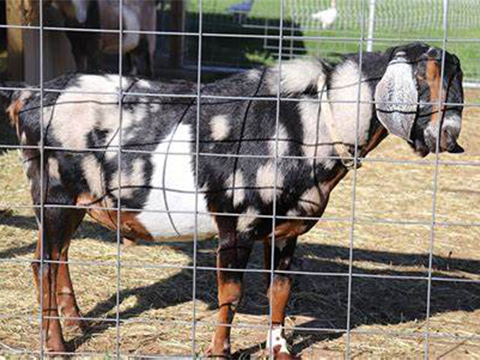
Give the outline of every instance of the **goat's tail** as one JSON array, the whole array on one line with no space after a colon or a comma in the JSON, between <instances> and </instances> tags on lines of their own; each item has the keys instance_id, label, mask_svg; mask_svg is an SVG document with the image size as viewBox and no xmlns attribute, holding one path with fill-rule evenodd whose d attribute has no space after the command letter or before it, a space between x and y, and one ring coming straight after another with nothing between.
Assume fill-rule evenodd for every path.
<instances>
[{"instance_id":1,"label":"goat's tail","mask_svg":"<svg viewBox=\"0 0 480 360\"><path fill-rule=\"evenodd\" d=\"M12 126L16 128L18 133L18 115L23 103L20 102L15 95L22 91L20 88L26 87L26 84L21 82L0 82L0 113L4 112L8 114Z\"/></svg>"},{"instance_id":2,"label":"goat's tail","mask_svg":"<svg viewBox=\"0 0 480 360\"><path fill-rule=\"evenodd\" d=\"M23 88L27 85L26 84L22 82L12 82L8 81L10 82L0 82L0 100L5 107L7 106L11 103L14 93L21 90L18 88Z\"/></svg>"},{"instance_id":3,"label":"goat's tail","mask_svg":"<svg viewBox=\"0 0 480 360\"><path fill-rule=\"evenodd\" d=\"M15 91L15 90L8 89L6 85L2 84L0 84L0 99L3 104L8 104L10 103L12 98Z\"/></svg>"}]
</instances>

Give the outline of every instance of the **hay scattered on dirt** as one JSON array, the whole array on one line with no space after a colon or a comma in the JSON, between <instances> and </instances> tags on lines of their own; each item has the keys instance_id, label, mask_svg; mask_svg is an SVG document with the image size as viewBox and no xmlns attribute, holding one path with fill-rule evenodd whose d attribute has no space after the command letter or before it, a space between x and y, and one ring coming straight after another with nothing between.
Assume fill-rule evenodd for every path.
<instances>
[{"instance_id":1,"label":"hay scattered on dirt","mask_svg":"<svg viewBox=\"0 0 480 360\"><path fill-rule=\"evenodd\" d=\"M453 359L480 358L480 343L474 338L480 334L480 284L460 282L433 281L430 324L427 328L427 281L415 278L428 276L433 182L434 167L430 165L365 162L357 177L354 239L353 272L371 277L353 277L351 325L355 332L351 338L351 351L354 359L378 359L423 358L426 340L421 335L428 330L433 334L429 350L432 358ZM192 264L192 243L170 244L155 243L126 248L122 252L120 303L122 353L134 355L162 354L191 355L193 305L195 305L197 325L195 335L198 355L205 350L211 338L217 305L214 271L197 271L196 303L192 301L193 271L174 267ZM328 272L339 276L297 276L286 325L322 328L322 332L288 331L295 351L303 354L304 359L340 359L345 355L347 336L327 330L345 328L347 324L348 278L341 274L348 274L350 223L328 219L347 219L351 213L352 179L349 175L334 192L323 221L301 239L294 267L298 270ZM26 260L24 263L2 262L0 269L0 353L38 349L38 313L29 262L35 246L36 224L31 209L7 209L0 211L0 259ZM480 173L477 166L441 165L439 175L437 208L433 264L433 276L451 280L480 279L480 228L472 226L442 226L443 223L479 223ZM87 221L72 242L70 257L72 261L111 261L112 265L70 265L80 307L86 317L104 319L91 322L91 331L85 334L72 332L67 335L68 344L79 353L113 353L116 347L115 308L116 249L115 235ZM17 151L8 151L1 154L0 196L2 203L30 204L28 184L23 175ZM265 296L263 276L250 274L246 278L246 298L235 323L246 325L267 324L268 301ZM480 160L480 108L466 108L461 141L468 152L463 156L441 155L442 160L457 161ZM233 331L233 350L241 359L253 354L261 357L266 331L238 326ZM372 154L371 159L418 160L402 141L390 137ZM198 254L198 265L213 267L215 242L201 242ZM259 246L253 257L251 267L261 268L261 250ZM468 101L480 102L480 92L468 91ZM403 280L377 279L377 275L403 276ZM164 269L139 267L138 264L149 266L173 266ZM394 224L395 220L414 224Z\"/></svg>"}]
</instances>

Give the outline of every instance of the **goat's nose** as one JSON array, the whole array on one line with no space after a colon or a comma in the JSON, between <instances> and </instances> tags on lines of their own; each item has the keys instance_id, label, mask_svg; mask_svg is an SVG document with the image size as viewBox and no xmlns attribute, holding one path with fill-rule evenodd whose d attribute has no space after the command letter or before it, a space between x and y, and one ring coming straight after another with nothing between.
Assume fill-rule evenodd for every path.
<instances>
[{"instance_id":1,"label":"goat's nose","mask_svg":"<svg viewBox=\"0 0 480 360\"><path fill-rule=\"evenodd\" d=\"M465 152L464 148L457 143L455 142L456 143L447 150L449 153L453 153L458 154L463 153Z\"/></svg>"},{"instance_id":2,"label":"goat's nose","mask_svg":"<svg viewBox=\"0 0 480 360\"><path fill-rule=\"evenodd\" d=\"M444 151L446 151L450 153L455 153L457 154L462 153L465 151L462 146L459 145L457 141L458 133L453 132L449 127L446 127L442 132L441 147L442 147Z\"/></svg>"}]
</instances>

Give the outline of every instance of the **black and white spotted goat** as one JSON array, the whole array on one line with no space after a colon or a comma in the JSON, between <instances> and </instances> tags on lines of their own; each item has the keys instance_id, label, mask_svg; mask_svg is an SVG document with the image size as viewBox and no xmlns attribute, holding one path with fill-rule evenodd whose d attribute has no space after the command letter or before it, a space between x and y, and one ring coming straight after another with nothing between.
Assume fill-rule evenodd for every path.
<instances>
[{"instance_id":1,"label":"black and white spotted goat","mask_svg":"<svg viewBox=\"0 0 480 360\"><path fill-rule=\"evenodd\" d=\"M46 88L67 91L62 93L46 91L44 99L44 143L48 148L44 156L44 203L50 205L44 209L44 245L37 245L36 258L67 261L70 240L86 213L110 229L116 229L119 215L122 235L128 239L193 239L194 230L198 230L198 238L219 237L218 260L219 322L208 355L228 357L230 350L230 324L239 305L242 292L242 274L228 269L245 269L254 242L261 239L265 245L265 268L271 268L272 203L276 197L274 265L276 270L289 270L298 236L309 230L323 213L332 190L351 168L355 141L359 147L359 156L366 156L390 133L403 137L421 157L435 151L438 139L440 151L462 152L457 140L460 133L463 98L462 75L459 58L446 52L444 74L441 79L442 51L421 42L388 49L384 52L363 54L363 67L360 75L359 55L347 55L334 64L317 60L296 60L274 67L252 70L203 86L199 125L197 130L197 101L195 97L132 95L127 93L164 94L196 94L196 85L184 82L170 84L127 77L122 79L123 97L122 131L119 133L119 76L74 75L62 77L46 84ZM66 316L65 325L82 325L69 274L68 264L47 261L41 279L38 262L33 265L35 280L43 289L43 313L51 318L43 322L47 348L52 352L64 352L65 346L58 315ZM20 91L12 94L8 111L22 145L37 146L40 140L40 98L38 93ZM268 338L277 359L295 358L289 352L282 328L292 280L284 273L277 273L268 292L273 304L273 329ZM41 165L38 149L29 147L23 150L34 203L41 204ZM276 132L277 84L280 79L282 99L279 108L279 126ZM120 181L117 154L120 138L122 147ZM122 210L120 215L114 210L120 193ZM239 96L255 98L251 100L233 100ZM440 100L454 104L439 107ZM113 92L107 95L81 92ZM358 139L355 133L358 109ZM196 203L195 192L197 182L199 195ZM199 155L196 168L197 135ZM276 175L275 153L279 156ZM197 225L194 213L198 209Z\"/></svg>"}]
</instances>

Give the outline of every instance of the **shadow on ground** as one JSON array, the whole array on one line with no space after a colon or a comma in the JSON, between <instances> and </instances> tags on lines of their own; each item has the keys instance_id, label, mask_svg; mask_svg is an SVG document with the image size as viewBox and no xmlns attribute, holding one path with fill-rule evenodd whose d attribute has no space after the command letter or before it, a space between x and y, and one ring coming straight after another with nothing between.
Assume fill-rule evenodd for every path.
<instances>
[{"instance_id":1,"label":"shadow on ground","mask_svg":"<svg viewBox=\"0 0 480 360\"><path fill-rule=\"evenodd\" d=\"M354 276L352 284L351 323L353 328L363 325L390 325L425 319L427 311L426 304L428 282L414 277L426 277L429 258L427 254L413 254L366 250L354 250L355 263L352 270L353 274L363 274L371 278ZM295 343L294 350L297 354L316 343L341 336L335 329L345 329L347 317L348 275L349 248L345 247L299 242L294 270L328 273L332 275L297 275L288 313L291 317L300 316L314 319L300 325L299 328L320 328L325 330L318 332L296 330L292 336L300 341ZM455 311L473 311L480 308L480 285L462 282L463 276L445 275L445 271L480 275L480 261L467 259L452 259L435 255L433 277L441 277L443 281L432 281L432 291L431 314ZM137 298L136 305L120 313L121 320L136 319L149 310L162 309L192 301L192 295L190 291L179 292L178 289L192 283L192 270L185 269L171 277L147 286L141 286L122 290L119 294L119 303L133 296ZM264 283L261 274L246 274L246 293L240 313L255 315L264 315L268 313L268 301L264 294ZM196 298L205 303L212 309L217 308L214 271L197 271ZM115 234L88 222L77 234L73 243L93 236L100 241L115 242ZM93 337L115 326L115 322L93 322L88 331L70 340L69 345L72 349L77 348ZM215 267L214 251L216 241L200 241L198 247L197 265ZM115 308L117 295L113 293L109 298L96 304L85 316L89 318L110 318L107 314ZM9 225L31 230L35 229L34 217L22 216L0 216L0 225ZM13 247L0 253L0 258L9 258L34 252L35 243L17 248ZM173 249L192 258L192 243L170 243ZM256 245L250 267L260 268L262 255L261 243ZM259 351L257 345L239 350L235 356L244 356ZM406 279L375 278L371 276L400 276ZM152 243L146 246L165 246L165 244ZM194 265L192 261L186 266Z\"/></svg>"}]
</instances>

